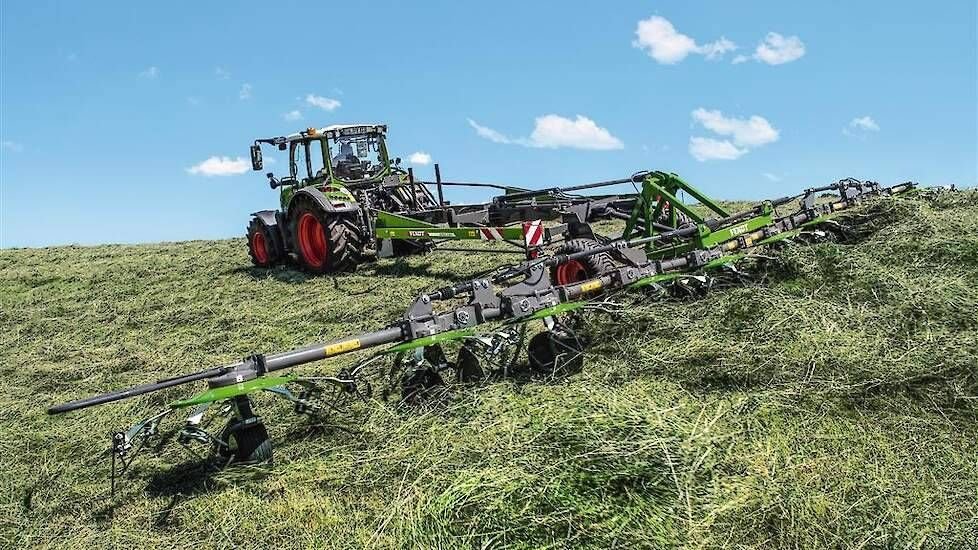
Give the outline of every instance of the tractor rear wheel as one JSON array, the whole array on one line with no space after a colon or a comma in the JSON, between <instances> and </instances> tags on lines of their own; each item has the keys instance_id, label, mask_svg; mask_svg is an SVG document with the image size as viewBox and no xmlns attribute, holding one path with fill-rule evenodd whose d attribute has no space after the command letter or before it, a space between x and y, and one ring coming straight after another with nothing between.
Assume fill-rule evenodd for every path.
<instances>
[{"instance_id":1,"label":"tractor rear wheel","mask_svg":"<svg viewBox=\"0 0 978 550\"><path fill-rule=\"evenodd\" d=\"M356 217L348 214L327 213L317 204L310 200L301 200L292 209L292 234L300 262L305 270L315 273L324 273L354 271L363 260L364 235Z\"/></svg>"},{"instance_id":2,"label":"tractor rear wheel","mask_svg":"<svg viewBox=\"0 0 978 550\"><path fill-rule=\"evenodd\" d=\"M274 229L268 227L256 218L250 221L247 232L249 255L253 264L258 267L269 267L279 263L282 258L283 253L279 238Z\"/></svg>"},{"instance_id":3,"label":"tractor rear wheel","mask_svg":"<svg viewBox=\"0 0 978 550\"><path fill-rule=\"evenodd\" d=\"M556 285L565 285L583 281L596 277L615 269L615 263L608 253L602 252L577 260L569 260L554 266L551 275L552 282ZM554 253L558 255L565 254L571 254L592 249L600 246L599 242L586 238L579 238L566 241L557 248Z\"/></svg>"}]
</instances>

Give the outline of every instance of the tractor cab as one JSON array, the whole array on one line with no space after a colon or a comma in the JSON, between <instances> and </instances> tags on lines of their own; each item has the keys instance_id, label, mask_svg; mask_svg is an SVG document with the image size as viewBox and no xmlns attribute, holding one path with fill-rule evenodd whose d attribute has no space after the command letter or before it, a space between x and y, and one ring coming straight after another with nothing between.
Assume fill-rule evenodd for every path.
<instances>
[{"instance_id":1,"label":"tractor cab","mask_svg":"<svg viewBox=\"0 0 978 550\"><path fill-rule=\"evenodd\" d=\"M330 127L323 130L330 156L330 163L333 177L345 183L350 184L373 180L386 174L389 166L385 142L385 126L364 126L350 126Z\"/></svg>"},{"instance_id":2,"label":"tractor cab","mask_svg":"<svg viewBox=\"0 0 978 550\"><path fill-rule=\"evenodd\" d=\"M263 168L261 144L275 145L280 151L288 151L289 165L289 175L278 179L268 174L272 187L303 187L311 185L330 184L352 185L379 180L391 171L385 141L386 125L333 125L320 129L312 128L286 136L256 140L251 147L252 168L257 171Z\"/></svg>"}]
</instances>

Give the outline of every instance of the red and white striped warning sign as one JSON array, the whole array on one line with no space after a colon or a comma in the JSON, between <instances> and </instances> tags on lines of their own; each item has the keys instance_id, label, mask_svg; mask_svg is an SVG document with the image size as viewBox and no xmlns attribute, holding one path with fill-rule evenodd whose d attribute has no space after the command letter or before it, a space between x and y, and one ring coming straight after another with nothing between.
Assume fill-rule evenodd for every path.
<instances>
[{"instance_id":1,"label":"red and white striped warning sign","mask_svg":"<svg viewBox=\"0 0 978 550\"><path fill-rule=\"evenodd\" d=\"M497 228L491 227L480 227L481 240L505 240Z\"/></svg>"},{"instance_id":2,"label":"red and white striped warning sign","mask_svg":"<svg viewBox=\"0 0 978 550\"><path fill-rule=\"evenodd\" d=\"M523 222L523 230L525 244L528 248L543 245L544 231L541 219L528 222Z\"/></svg>"}]
</instances>

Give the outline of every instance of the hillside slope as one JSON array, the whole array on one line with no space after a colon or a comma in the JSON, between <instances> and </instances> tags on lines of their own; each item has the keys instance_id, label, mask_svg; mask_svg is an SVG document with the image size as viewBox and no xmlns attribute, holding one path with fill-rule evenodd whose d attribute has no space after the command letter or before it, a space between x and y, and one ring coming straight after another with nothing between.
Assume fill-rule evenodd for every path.
<instances>
[{"instance_id":1,"label":"hillside slope","mask_svg":"<svg viewBox=\"0 0 978 550\"><path fill-rule=\"evenodd\" d=\"M978 192L944 194L930 201L895 199L872 206L883 216L869 223L857 212L858 243L791 246L756 262L762 280L695 300L658 302L636 293L615 298L628 306L617 320L596 314L590 320L595 343L581 373L559 382L504 381L453 390L451 400L418 411L371 402L326 426L289 416L286 405L262 397L258 405L276 442L274 468L235 468L209 475L174 442L138 459L113 499L108 499L107 435L182 393L174 391L58 417L47 417L43 408L52 403L239 359L255 350L276 351L382 325L400 314L416 293L489 268L498 257L448 254L379 262L338 278L307 277L291 269L251 270L242 240L0 251L0 457L0 541L4 546L111 547L271 546L282 547L776 547L905 546L974 548L978 526ZM302 372L336 372L344 362L307 366Z\"/></svg>"}]
</instances>

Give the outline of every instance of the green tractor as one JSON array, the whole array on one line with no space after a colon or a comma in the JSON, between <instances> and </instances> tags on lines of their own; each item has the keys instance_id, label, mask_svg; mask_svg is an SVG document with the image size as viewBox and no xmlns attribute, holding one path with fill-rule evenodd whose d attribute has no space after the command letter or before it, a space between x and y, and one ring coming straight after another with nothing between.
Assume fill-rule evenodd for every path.
<instances>
[{"instance_id":1,"label":"green tractor","mask_svg":"<svg viewBox=\"0 0 978 550\"><path fill-rule=\"evenodd\" d=\"M592 231L590 222L609 219L628 220L626 231L648 234L651 230L688 224L685 213L666 204L650 209L653 198L669 189L648 186L647 182L679 180L671 174L641 172L625 178L565 187L547 187L533 190L498 184L442 181L438 163L434 165L435 181L416 181L412 169L402 170L399 158L390 158L386 143L386 125L362 124L312 128L285 136L255 140L250 150L253 170L263 169L262 145L269 145L288 153L288 175L279 178L266 174L272 189L280 188L280 209L255 212L248 226L248 247L253 264L263 268L294 261L309 273L351 272L360 264L371 259L443 250L470 250L443 246L454 241L496 241L493 252L519 254L531 259L552 245L561 253L591 249L608 240ZM562 284L592 276L604 270L604 256L597 256L586 262L571 261L553 271L555 283ZM476 191L491 189L496 193L488 202L454 204L444 199L444 187L467 188ZM643 184L643 194L631 192L594 195L577 192L623 185L633 189Z\"/></svg>"},{"instance_id":2,"label":"green tractor","mask_svg":"<svg viewBox=\"0 0 978 550\"><path fill-rule=\"evenodd\" d=\"M374 237L377 210L397 212L430 208L435 205L433 195L422 185L408 185L411 175L400 167L400 158L390 159L385 142L386 125L334 125L320 129L312 128L286 136L258 140L250 147L253 170L263 169L261 144L268 144L288 153L288 175L277 178L270 172L266 174L271 187L280 189L280 209L255 212L248 226L248 246L252 262L258 267L269 267L293 258L306 270L316 273L351 271L359 264L377 255L377 244ZM402 240L392 246L391 254L425 251L426 243L414 240Z\"/></svg>"}]
</instances>

